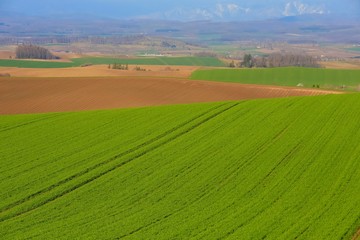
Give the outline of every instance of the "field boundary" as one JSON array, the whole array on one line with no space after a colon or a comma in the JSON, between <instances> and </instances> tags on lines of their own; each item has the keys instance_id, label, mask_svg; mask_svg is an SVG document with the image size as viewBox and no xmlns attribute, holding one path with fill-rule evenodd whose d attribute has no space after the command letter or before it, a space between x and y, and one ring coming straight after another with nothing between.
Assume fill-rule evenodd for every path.
<instances>
[{"instance_id":1,"label":"field boundary","mask_svg":"<svg viewBox=\"0 0 360 240\"><path fill-rule=\"evenodd\" d=\"M353 237L352 240L359 240L360 238L360 227Z\"/></svg>"},{"instance_id":2,"label":"field boundary","mask_svg":"<svg viewBox=\"0 0 360 240\"><path fill-rule=\"evenodd\" d=\"M46 120L51 119L56 117L56 115L52 115L54 116L49 116L45 117L30 121L26 122L27 123L18 124L14 126L9 126L0 128L0 133L3 132L4 132L15 129L21 127L29 125L40 122Z\"/></svg>"}]
</instances>

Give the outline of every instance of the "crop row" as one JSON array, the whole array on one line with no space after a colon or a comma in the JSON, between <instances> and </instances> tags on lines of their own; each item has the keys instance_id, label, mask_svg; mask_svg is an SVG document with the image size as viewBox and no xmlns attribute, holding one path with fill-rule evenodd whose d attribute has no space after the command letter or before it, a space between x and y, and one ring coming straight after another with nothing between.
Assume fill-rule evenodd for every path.
<instances>
[{"instance_id":1,"label":"crop row","mask_svg":"<svg viewBox=\"0 0 360 240\"><path fill-rule=\"evenodd\" d=\"M110 158L100 162L66 178L50 186L36 192L12 203L0 209L0 222L19 215L26 213L67 194L105 175L146 154L179 137L224 112L236 105L232 104L229 106L225 105L225 107L219 106L189 120L163 133L136 146L118 154Z\"/></svg>"},{"instance_id":2,"label":"crop row","mask_svg":"<svg viewBox=\"0 0 360 240\"><path fill-rule=\"evenodd\" d=\"M350 239L360 225L358 184L360 180L360 156L359 94L341 95L188 105L109 111L31 115L5 116L0 118L0 136L7 141L1 141L2 154L0 165L1 208L3 220L0 224L0 234L5 239L39 238L140 239L227 239ZM17 128L9 128L12 121Z\"/></svg>"}]
</instances>

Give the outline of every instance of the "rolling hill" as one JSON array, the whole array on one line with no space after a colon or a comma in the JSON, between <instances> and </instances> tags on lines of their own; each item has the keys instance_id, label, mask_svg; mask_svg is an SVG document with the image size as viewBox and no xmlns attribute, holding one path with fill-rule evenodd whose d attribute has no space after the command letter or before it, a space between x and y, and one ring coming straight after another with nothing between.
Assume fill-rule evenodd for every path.
<instances>
[{"instance_id":1,"label":"rolling hill","mask_svg":"<svg viewBox=\"0 0 360 240\"><path fill-rule=\"evenodd\" d=\"M205 70L203 69L195 71L190 78L196 80L203 80L227 82L233 82L249 84L277 85L284 86L294 86L301 85L305 87L309 87L318 86L322 88L349 90L356 90L360 85L360 70L329 69L314 68L287 67L283 68L251 69L209 69Z\"/></svg>"},{"instance_id":2,"label":"rolling hill","mask_svg":"<svg viewBox=\"0 0 360 240\"><path fill-rule=\"evenodd\" d=\"M78 67L84 65L94 65L111 64L118 63L116 64L150 65L167 65L190 66L201 66L222 67L226 65L217 58L211 57L150 57L128 58L117 58L95 57L85 57L83 58L75 58L71 59L71 62L45 61L4 59L0 59L0 67L8 67L31 68L59 68Z\"/></svg>"},{"instance_id":3,"label":"rolling hill","mask_svg":"<svg viewBox=\"0 0 360 240\"><path fill-rule=\"evenodd\" d=\"M351 239L360 225L360 195L359 191L360 173L360 130L358 120L360 116L360 95L355 94L325 96L183 105L103 111L4 116L0 116L0 137L7 141L0 141L0 200L0 234L3 239L76 239L246 239Z\"/></svg>"}]
</instances>

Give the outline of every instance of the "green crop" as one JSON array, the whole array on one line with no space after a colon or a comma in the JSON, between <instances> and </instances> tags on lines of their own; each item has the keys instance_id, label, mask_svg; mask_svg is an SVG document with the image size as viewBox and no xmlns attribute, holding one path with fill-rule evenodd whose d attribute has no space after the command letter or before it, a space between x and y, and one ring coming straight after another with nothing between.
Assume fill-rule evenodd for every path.
<instances>
[{"instance_id":1,"label":"green crop","mask_svg":"<svg viewBox=\"0 0 360 240\"><path fill-rule=\"evenodd\" d=\"M352 51L360 52L360 47L353 47L351 48L347 48L347 50Z\"/></svg>"},{"instance_id":2,"label":"green crop","mask_svg":"<svg viewBox=\"0 0 360 240\"><path fill-rule=\"evenodd\" d=\"M0 67L10 67L29 68L64 68L73 67L75 66L74 63L68 62L45 61L27 60L10 60L0 59Z\"/></svg>"},{"instance_id":3,"label":"green crop","mask_svg":"<svg viewBox=\"0 0 360 240\"><path fill-rule=\"evenodd\" d=\"M205 80L227 82L234 82L248 84L281 85L279 86L298 86L311 87L332 88L345 88L349 86L356 87L360 84L360 70L341 70L331 69L309 68L300 68L291 67L287 68L252 69L223 69L201 70L197 70L192 74L191 79L196 80Z\"/></svg>"},{"instance_id":4,"label":"green crop","mask_svg":"<svg viewBox=\"0 0 360 240\"><path fill-rule=\"evenodd\" d=\"M185 105L119 110L4 116L0 116L0 229L0 239L241 239L350 239L360 225L360 157L360 110L360 95L355 94L310 97Z\"/></svg>"},{"instance_id":5,"label":"green crop","mask_svg":"<svg viewBox=\"0 0 360 240\"><path fill-rule=\"evenodd\" d=\"M78 67L87 64L99 65L104 64L112 64L116 63L121 64L146 65L170 65L193 66L204 66L221 67L225 65L223 62L216 58L208 57L168 57L144 58L113 58L91 57L87 57L85 58L73 58L71 62L40 61L18 60L4 60L0 59L0 66L5 67L35 68L59 68Z\"/></svg>"}]
</instances>

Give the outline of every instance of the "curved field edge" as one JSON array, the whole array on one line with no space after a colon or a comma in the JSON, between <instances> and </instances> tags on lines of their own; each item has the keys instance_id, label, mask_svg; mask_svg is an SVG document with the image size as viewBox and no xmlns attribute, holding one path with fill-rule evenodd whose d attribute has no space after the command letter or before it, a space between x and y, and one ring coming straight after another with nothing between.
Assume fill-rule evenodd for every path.
<instances>
[{"instance_id":1,"label":"curved field edge","mask_svg":"<svg viewBox=\"0 0 360 240\"><path fill-rule=\"evenodd\" d=\"M4 239L41 238L69 239L78 237L94 239L104 238L155 239L189 238L221 239L225 238L242 239L351 239L360 225L358 184L360 180L358 157L360 153L359 106L360 94L311 97L172 106L122 110L9 116L0 116L0 131L2 152L0 165L1 179L0 234Z\"/></svg>"},{"instance_id":2,"label":"curved field edge","mask_svg":"<svg viewBox=\"0 0 360 240\"><path fill-rule=\"evenodd\" d=\"M359 90L360 82L360 70L329 69L313 68L303 68L289 67L287 68L252 69L210 69L206 70L202 69L197 70L191 75L190 79L195 80L204 80L226 82L234 82L248 84L279 85L282 86L302 86L312 88L310 87L315 87L335 89L346 90Z\"/></svg>"},{"instance_id":3,"label":"curved field edge","mask_svg":"<svg viewBox=\"0 0 360 240\"><path fill-rule=\"evenodd\" d=\"M141 65L162 65L185 66L199 66L220 67L224 67L225 65L222 61L217 58L209 57L168 57L146 58L116 58L94 57L86 57L82 58L75 58L71 59L71 62L42 61L30 60L8 60L0 59L0 66L3 67L35 68L61 68L78 67L90 64L95 65L112 64L116 63L118 64Z\"/></svg>"}]
</instances>

